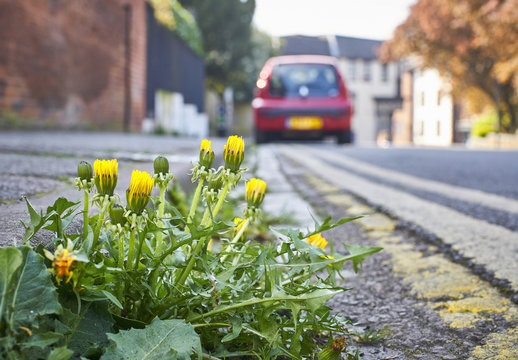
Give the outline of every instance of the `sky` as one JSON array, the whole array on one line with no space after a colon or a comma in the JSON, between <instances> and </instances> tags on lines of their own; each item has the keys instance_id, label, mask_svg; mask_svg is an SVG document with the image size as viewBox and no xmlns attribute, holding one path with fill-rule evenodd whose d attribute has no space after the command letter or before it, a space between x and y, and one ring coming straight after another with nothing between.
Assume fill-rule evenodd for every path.
<instances>
[{"instance_id":1,"label":"sky","mask_svg":"<svg viewBox=\"0 0 518 360\"><path fill-rule=\"evenodd\" d=\"M371 39L384 40L391 38L394 29L407 18L410 6L414 4L417 0L256 0L256 7L253 21L259 29L273 36L296 35L326 35L331 34Z\"/></svg>"}]
</instances>

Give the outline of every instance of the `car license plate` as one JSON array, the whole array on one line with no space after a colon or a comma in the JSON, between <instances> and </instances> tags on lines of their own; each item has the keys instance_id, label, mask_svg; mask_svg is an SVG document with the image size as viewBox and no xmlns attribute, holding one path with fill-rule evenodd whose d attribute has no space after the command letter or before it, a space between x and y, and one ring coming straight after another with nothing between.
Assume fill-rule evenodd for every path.
<instances>
[{"instance_id":1,"label":"car license plate","mask_svg":"<svg viewBox=\"0 0 518 360\"><path fill-rule=\"evenodd\" d=\"M322 118L318 117L304 116L298 117L291 117L287 119L287 125L286 123L288 129L297 130L306 130L321 129L323 125Z\"/></svg>"}]
</instances>

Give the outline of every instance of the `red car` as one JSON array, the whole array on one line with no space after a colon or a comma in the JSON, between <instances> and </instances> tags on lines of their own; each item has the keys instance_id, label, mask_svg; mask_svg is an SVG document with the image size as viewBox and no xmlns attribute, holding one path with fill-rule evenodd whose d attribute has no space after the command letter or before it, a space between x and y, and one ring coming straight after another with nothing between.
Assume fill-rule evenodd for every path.
<instances>
[{"instance_id":1,"label":"red car","mask_svg":"<svg viewBox=\"0 0 518 360\"><path fill-rule=\"evenodd\" d=\"M267 142L281 136L314 137L321 137L331 135L336 137L338 143L351 143L351 127L352 105L342 77L337 69L334 57L311 55L293 55L287 56L273 57L266 62L257 80L255 97L252 103L255 125L255 137L257 143Z\"/></svg>"}]
</instances>

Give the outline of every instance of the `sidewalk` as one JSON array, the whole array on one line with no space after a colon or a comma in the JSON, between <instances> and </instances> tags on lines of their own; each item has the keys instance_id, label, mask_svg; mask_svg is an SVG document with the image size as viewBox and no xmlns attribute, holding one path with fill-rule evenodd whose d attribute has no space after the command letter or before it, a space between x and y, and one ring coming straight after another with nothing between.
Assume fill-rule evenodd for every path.
<instances>
[{"instance_id":1,"label":"sidewalk","mask_svg":"<svg viewBox=\"0 0 518 360\"><path fill-rule=\"evenodd\" d=\"M7 246L20 243L24 233L20 220L28 221L29 216L23 196L28 199L37 211L43 210L61 196L73 201L82 199L82 194L74 187L73 180L76 176L78 163L83 160L93 163L97 159L117 159L119 164L119 179L116 192L123 195L129 183L132 171L136 169L153 173L153 159L160 154L168 157L176 179L188 187L191 186L189 173L192 166L191 162L197 159L200 143L199 139L184 139L160 136L114 133L38 132L1 132L0 137L0 167L2 171L0 175L0 220L0 246ZM212 146L221 153L225 139L215 139ZM36 237L35 243L44 239Z\"/></svg>"},{"instance_id":2,"label":"sidewalk","mask_svg":"<svg viewBox=\"0 0 518 360\"><path fill-rule=\"evenodd\" d=\"M172 171L176 178L188 192L192 186L189 173L192 166L190 162L198 160L199 140L134 134L78 133L15 132L0 134L0 166L3 170L0 178L0 246L19 244L25 231L19 220L28 221L29 217L26 202L22 199L25 195L37 211L43 210L61 196L65 197L72 201L82 200L82 195L73 184L77 169L77 164L82 160L89 161L92 165L96 158L106 159L117 158L119 165L119 179L116 192L123 195L128 186L132 171L136 169L153 173L153 159L159 154L167 156L170 161ZM264 179L267 183L268 191L263 207L265 211L274 214L288 214L303 229L313 226L312 211L310 205L297 194L281 170L272 145L259 147L249 160L249 167L257 170L255 174L250 171L246 174L248 179L254 176ZM211 139L213 149L221 160L221 155L226 139ZM36 237L35 242L43 240Z\"/></svg>"}]
</instances>

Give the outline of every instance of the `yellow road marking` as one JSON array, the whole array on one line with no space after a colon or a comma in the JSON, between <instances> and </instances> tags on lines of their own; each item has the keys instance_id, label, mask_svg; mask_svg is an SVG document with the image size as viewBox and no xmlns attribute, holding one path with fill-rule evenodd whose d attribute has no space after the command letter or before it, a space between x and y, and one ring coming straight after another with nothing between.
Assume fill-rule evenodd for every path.
<instances>
[{"instance_id":1,"label":"yellow road marking","mask_svg":"<svg viewBox=\"0 0 518 360\"><path fill-rule=\"evenodd\" d=\"M478 322L485 320L489 321L497 315L502 317L510 323L516 325L518 321L518 306L500 294L498 290L463 266L452 262L441 254L425 255L421 252L416 250L412 244L402 242L401 238L391 233L397 223L382 213L372 213L372 210L350 196L346 194L331 194L327 192L322 192L326 201L342 207L349 215L355 216L359 213L370 214L369 216L358 221L369 237L375 239L392 257L393 270L401 277L403 282L410 287L413 294L423 301L441 317L445 324L453 328L475 328ZM479 360L484 359L501 360L518 359L518 328L514 327L502 333L492 333L487 336L485 344L475 348L472 353L471 360ZM332 185L321 179L311 175L307 175L307 180L314 185L318 192L321 188L328 190ZM430 245L429 249L432 253L436 250L436 246Z\"/></svg>"}]
</instances>

